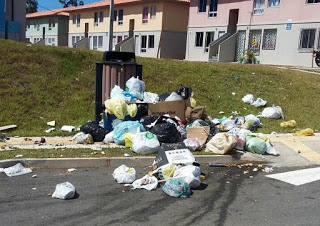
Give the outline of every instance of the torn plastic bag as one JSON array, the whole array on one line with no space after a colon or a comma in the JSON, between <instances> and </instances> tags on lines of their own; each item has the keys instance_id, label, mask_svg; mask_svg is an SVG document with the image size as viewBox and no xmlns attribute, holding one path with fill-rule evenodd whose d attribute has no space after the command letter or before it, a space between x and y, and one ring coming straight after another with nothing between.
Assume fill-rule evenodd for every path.
<instances>
[{"instance_id":1,"label":"torn plastic bag","mask_svg":"<svg viewBox=\"0 0 320 226\"><path fill-rule=\"evenodd\" d=\"M118 99L109 99L105 101L106 112L112 114L113 114L119 119L124 119L124 118L127 114L127 105L124 100Z\"/></svg>"},{"instance_id":2,"label":"torn plastic bag","mask_svg":"<svg viewBox=\"0 0 320 226\"><path fill-rule=\"evenodd\" d=\"M104 145L105 144L113 143L115 141L113 139L114 131L111 132L107 134L106 135L103 141Z\"/></svg>"},{"instance_id":3,"label":"torn plastic bag","mask_svg":"<svg viewBox=\"0 0 320 226\"><path fill-rule=\"evenodd\" d=\"M201 145L199 139L197 138L188 138L189 139L185 139L183 142L187 147L190 151L195 151L199 149L200 149Z\"/></svg>"},{"instance_id":4,"label":"torn plastic bag","mask_svg":"<svg viewBox=\"0 0 320 226\"><path fill-rule=\"evenodd\" d=\"M258 117L262 117L272 119L277 119L281 118L284 119L283 111L282 110L280 106L277 106L273 105L272 107L268 107L263 110L261 114L258 115Z\"/></svg>"},{"instance_id":5,"label":"torn plastic bag","mask_svg":"<svg viewBox=\"0 0 320 226\"><path fill-rule=\"evenodd\" d=\"M155 103L159 102L159 95L155 93L148 92L144 92L144 96L143 101L146 103Z\"/></svg>"},{"instance_id":6,"label":"torn plastic bag","mask_svg":"<svg viewBox=\"0 0 320 226\"><path fill-rule=\"evenodd\" d=\"M206 145L205 153L206 152L212 152L218 154L226 154L234 148L237 142L237 140L235 136L234 135L230 135L226 133L217 133Z\"/></svg>"},{"instance_id":7,"label":"torn plastic bag","mask_svg":"<svg viewBox=\"0 0 320 226\"><path fill-rule=\"evenodd\" d=\"M146 130L150 130L152 128L159 117L158 115L149 115L145 116L140 119L140 123L143 125Z\"/></svg>"},{"instance_id":8,"label":"torn plastic bag","mask_svg":"<svg viewBox=\"0 0 320 226\"><path fill-rule=\"evenodd\" d=\"M114 179L115 179L117 183L133 183L131 182L135 181L136 172L134 168L127 167L126 165L122 165L120 166L114 170L113 174L112 174Z\"/></svg>"},{"instance_id":9,"label":"torn plastic bag","mask_svg":"<svg viewBox=\"0 0 320 226\"><path fill-rule=\"evenodd\" d=\"M184 125L180 119L176 116L174 117L176 118L169 118L169 114L168 117L167 122L172 123L176 126L176 128L180 134L181 139L183 140L187 138L187 133L185 125Z\"/></svg>"},{"instance_id":10,"label":"torn plastic bag","mask_svg":"<svg viewBox=\"0 0 320 226\"><path fill-rule=\"evenodd\" d=\"M127 91L138 99L141 100L143 100L143 95L145 91L145 83L137 78L133 77L131 77L126 83L126 91Z\"/></svg>"},{"instance_id":11,"label":"torn plastic bag","mask_svg":"<svg viewBox=\"0 0 320 226\"><path fill-rule=\"evenodd\" d=\"M248 135L252 133L248 130L242 128L238 128L236 127L234 128L228 132L228 134L232 134L237 137L237 143L235 147L234 148L238 150L243 150L245 149L246 137Z\"/></svg>"},{"instance_id":12,"label":"torn plastic bag","mask_svg":"<svg viewBox=\"0 0 320 226\"><path fill-rule=\"evenodd\" d=\"M124 186L128 187L132 187L132 189L145 189L150 191L156 189L158 185L158 179L154 176L148 174L143 177L134 181L132 184L125 184Z\"/></svg>"},{"instance_id":13,"label":"torn plastic bag","mask_svg":"<svg viewBox=\"0 0 320 226\"><path fill-rule=\"evenodd\" d=\"M252 152L252 153L263 154L266 152L267 148L266 142L263 140L259 138L250 136L247 136L246 139L246 147L245 145L246 150Z\"/></svg>"},{"instance_id":14,"label":"torn plastic bag","mask_svg":"<svg viewBox=\"0 0 320 226\"><path fill-rule=\"evenodd\" d=\"M176 172L177 166L174 164L169 164L165 165L159 168L162 169L158 171L159 173L157 174L161 174L161 176L164 180L168 181L167 180L173 177L175 170Z\"/></svg>"},{"instance_id":15,"label":"torn plastic bag","mask_svg":"<svg viewBox=\"0 0 320 226\"><path fill-rule=\"evenodd\" d=\"M86 134L82 132L80 132L76 134L72 137L72 140L77 144L93 144L94 142L92 136L90 134Z\"/></svg>"},{"instance_id":16,"label":"torn plastic bag","mask_svg":"<svg viewBox=\"0 0 320 226\"><path fill-rule=\"evenodd\" d=\"M181 86L178 90L174 91L178 94L184 99L187 99L191 97L192 95L192 88L187 86Z\"/></svg>"},{"instance_id":17,"label":"torn plastic bag","mask_svg":"<svg viewBox=\"0 0 320 226\"><path fill-rule=\"evenodd\" d=\"M280 156L280 152L274 148L274 146L270 143L272 142L267 141L266 144L267 147L266 152L267 154L276 156Z\"/></svg>"},{"instance_id":18,"label":"torn plastic bag","mask_svg":"<svg viewBox=\"0 0 320 226\"><path fill-rule=\"evenodd\" d=\"M102 142L104 139L107 132L106 132L104 128L100 127L98 122L90 122L90 121L80 127L80 131L86 134L90 134L92 137L94 142Z\"/></svg>"},{"instance_id":19,"label":"torn plastic bag","mask_svg":"<svg viewBox=\"0 0 320 226\"><path fill-rule=\"evenodd\" d=\"M199 167L193 165L189 165L177 169L174 173L173 178L178 178L182 179L189 185L191 189L199 187L201 183L200 178L201 171Z\"/></svg>"},{"instance_id":20,"label":"torn plastic bag","mask_svg":"<svg viewBox=\"0 0 320 226\"><path fill-rule=\"evenodd\" d=\"M143 132L141 133L137 133L133 135L132 136L132 148L133 152L140 154L148 154L157 153L160 148L160 144L156 136L150 132Z\"/></svg>"},{"instance_id":21,"label":"torn plastic bag","mask_svg":"<svg viewBox=\"0 0 320 226\"><path fill-rule=\"evenodd\" d=\"M176 127L177 126L173 123L167 122L167 117L162 116L157 120L155 124L150 131L151 132L156 135L160 143L175 143L180 141L180 134Z\"/></svg>"},{"instance_id":22,"label":"torn plastic bag","mask_svg":"<svg viewBox=\"0 0 320 226\"><path fill-rule=\"evenodd\" d=\"M176 101L183 100L183 99L180 95L175 92L172 92L169 97L166 98L165 101Z\"/></svg>"},{"instance_id":23,"label":"torn plastic bag","mask_svg":"<svg viewBox=\"0 0 320 226\"><path fill-rule=\"evenodd\" d=\"M226 131L227 129L228 131L235 127L235 121L233 119L229 118L225 120L221 123L224 127Z\"/></svg>"},{"instance_id":24,"label":"torn plastic bag","mask_svg":"<svg viewBox=\"0 0 320 226\"><path fill-rule=\"evenodd\" d=\"M167 181L166 182L162 188L163 192L164 192L168 195L174 197L179 197L177 198L184 197L182 198L188 197L191 195L191 191L189 186L184 180L177 178L172 178Z\"/></svg>"},{"instance_id":25,"label":"torn plastic bag","mask_svg":"<svg viewBox=\"0 0 320 226\"><path fill-rule=\"evenodd\" d=\"M75 195L75 187L69 182L65 182L56 185L56 188L53 194L52 193L52 198L63 199L63 200L68 199L73 199Z\"/></svg>"},{"instance_id":26,"label":"torn plastic bag","mask_svg":"<svg viewBox=\"0 0 320 226\"><path fill-rule=\"evenodd\" d=\"M167 158L166 152L168 151L182 149L187 149L186 145L182 142L178 143L175 143L171 144L167 143L162 143L157 155L153 163L153 167L154 166L157 168L164 165L168 164L169 162Z\"/></svg>"},{"instance_id":27,"label":"torn plastic bag","mask_svg":"<svg viewBox=\"0 0 320 226\"><path fill-rule=\"evenodd\" d=\"M128 133L132 133L134 134L140 132L144 132L145 130L143 126L141 125L139 121L126 121L117 125L114 130L114 134L113 139L116 144L121 145L125 145L125 134Z\"/></svg>"},{"instance_id":28,"label":"torn plastic bag","mask_svg":"<svg viewBox=\"0 0 320 226\"><path fill-rule=\"evenodd\" d=\"M254 101L254 96L251 94L246 94L242 99L243 102L248 104L252 104Z\"/></svg>"},{"instance_id":29,"label":"torn plastic bag","mask_svg":"<svg viewBox=\"0 0 320 226\"><path fill-rule=\"evenodd\" d=\"M267 101L266 101L261 98L257 98L257 100L256 100L251 104L256 107L261 107L266 105L267 103Z\"/></svg>"},{"instance_id":30,"label":"torn plastic bag","mask_svg":"<svg viewBox=\"0 0 320 226\"><path fill-rule=\"evenodd\" d=\"M25 168L21 163L17 163L17 164L11 167L5 168L4 167L3 171L6 175L10 177L23 175L26 174L30 173L33 171L29 168Z\"/></svg>"}]
</instances>

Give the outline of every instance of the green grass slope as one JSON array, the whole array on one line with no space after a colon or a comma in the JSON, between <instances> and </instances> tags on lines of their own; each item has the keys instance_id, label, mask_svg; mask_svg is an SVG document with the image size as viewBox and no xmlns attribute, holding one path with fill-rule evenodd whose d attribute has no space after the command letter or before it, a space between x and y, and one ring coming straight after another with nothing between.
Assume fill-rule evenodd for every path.
<instances>
[{"instance_id":1,"label":"green grass slope","mask_svg":"<svg viewBox=\"0 0 320 226\"><path fill-rule=\"evenodd\" d=\"M23 43L17 43L10 41L0 41L0 126L10 124L17 124L19 128L10 132L9 135L29 136L44 135L44 130L47 129L46 122L52 120L57 120L57 129L64 125L80 125L94 118L94 90L95 62L101 61L102 53L93 51L65 48L33 45L29 46ZM305 128L309 127L318 130L320 126L318 109L320 105L319 93L320 89L320 76L289 70L256 65L223 64L201 63L158 59L138 58L138 63L143 64L143 79L146 83L148 91L159 93L167 92L176 90L180 84L192 86L197 104L206 106L208 114L213 117L223 117L218 113L223 110L226 116L230 115L232 111L238 111L241 115L256 114L263 109L253 107L242 102L241 98L248 93L252 93L256 98L260 97L268 101L267 106L274 104L281 106L287 120L294 119L298 122L297 128ZM262 119L263 126L258 132L292 132L293 129L279 127L281 120ZM62 135L62 132L56 131L49 135ZM240 78L235 81L234 76Z\"/></svg>"}]
</instances>

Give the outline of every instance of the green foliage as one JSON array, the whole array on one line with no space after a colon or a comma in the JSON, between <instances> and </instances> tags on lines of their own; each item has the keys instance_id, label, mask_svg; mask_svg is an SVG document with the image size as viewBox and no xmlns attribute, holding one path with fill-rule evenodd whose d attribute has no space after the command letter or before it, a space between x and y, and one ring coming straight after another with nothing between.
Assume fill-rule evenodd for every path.
<instances>
[{"instance_id":1,"label":"green foliage","mask_svg":"<svg viewBox=\"0 0 320 226\"><path fill-rule=\"evenodd\" d=\"M29 14L27 13L32 13L37 12L38 8L38 1L36 0L27 0L26 3L26 13Z\"/></svg>"},{"instance_id":2,"label":"green foliage","mask_svg":"<svg viewBox=\"0 0 320 226\"><path fill-rule=\"evenodd\" d=\"M84 5L84 2L82 0L78 1L80 0L59 0L59 1L63 6L65 8L72 6Z\"/></svg>"},{"instance_id":3,"label":"green foliage","mask_svg":"<svg viewBox=\"0 0 320 226\"><path fill-rule=\"evenodd\" d=\"M245 52L244 56L241 58L243 62L244 60L245 62L246 63L255 63L257 59L254 54L253 50L249 49L248 48Z\"/></svg>"}]
</instances>

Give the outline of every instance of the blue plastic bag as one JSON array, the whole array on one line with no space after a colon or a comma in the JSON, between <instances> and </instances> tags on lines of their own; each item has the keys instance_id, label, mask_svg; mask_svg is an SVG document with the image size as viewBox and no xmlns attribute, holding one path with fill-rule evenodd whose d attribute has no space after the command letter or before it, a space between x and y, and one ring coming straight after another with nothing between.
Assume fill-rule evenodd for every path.
<instances>
[{"instance_id":1,"label":"blue plastic bag","mask_svg":"<svg viewBox=\"0 0 320 226\"><path fill-rule=\"evenodd\" d=\"M182 198L188 197L191 195L191 191L189 186L184 180L177 178L172 178L167 181L162 188L163 192L164 192L168 195L174 197L179 197L177 198L184 197Z\"/></svg>"},{"instance_id":2,"label":"blue plastic bag","mask_svg":"<svg viewBox=\"0 0 320 226\"><path fill-rule=\"evenodd\" d=\"M125 143L125 133L132 133L134 134L138 132L144 132L145 130L145 129L142 124L141 125L139 121L126 121L117 125L114 129L114 134L113 139L116 144L120 145L124 145Z\"/></svg>"}]
</instances>

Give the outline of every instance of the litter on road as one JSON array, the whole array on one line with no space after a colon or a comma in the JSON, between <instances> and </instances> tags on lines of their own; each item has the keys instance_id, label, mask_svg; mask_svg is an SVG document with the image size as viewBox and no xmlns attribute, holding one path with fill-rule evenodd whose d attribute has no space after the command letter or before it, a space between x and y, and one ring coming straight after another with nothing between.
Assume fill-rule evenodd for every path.
<instances>
[{"instance_id":1,"label":"litter on road","mask_svg":"<svg viewBox=\"0 0 320 226\"><path fill-rule=\"evenodd\" d=\"M6 175L10 177L23 175L26 174L30 173L33 171L29 168L25 168L21 163L17 163L17 164L11 167L5 168L1 170L0 171L0 172L4 172Z\"/></svg>"},{"instance_id":2,"label":"litter on road","mask_svg":"<svg viewBox=\"0 0 320 226\"><path fill-rule=\"evenodd\" d=\"M64 200L69 199L73 199L75 197L75 193L76 191L74 186L69 182L63 182L65 183L58 184L57 183L56 188L53 194L52 193L52 198L62 199Z\"/></svg>"}]
</instances>

